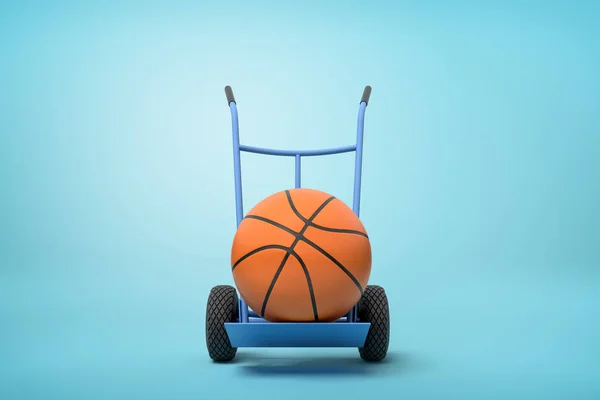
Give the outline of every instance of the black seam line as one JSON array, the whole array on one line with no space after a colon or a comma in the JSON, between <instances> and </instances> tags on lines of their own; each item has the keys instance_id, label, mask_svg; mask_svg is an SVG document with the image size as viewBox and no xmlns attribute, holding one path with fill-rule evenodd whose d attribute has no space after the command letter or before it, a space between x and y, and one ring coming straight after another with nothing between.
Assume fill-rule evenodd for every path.
<instances>
[{"instance_id":1,"label":"black seam line","mask_svg":"<svg viewBox=\"0 0 600 400\"><path fill-rule=\"evenodd\" d=\"M260 220L261 221L272 225L289 233L295 237L299 236L299 232L297 232L277 222L261 216L255 215L248 215L244 218Z\"/></svg>"},{"instance_id":2,"label":"black seam line","mask_svg":"<svg viewBox=\"0 0 600 400\"><path fill-rule=\"evenodd\" d=\"M247 253L241 257L236 261L232 267L232 271L242 262L249 257L265 250L274 249L278 249L286 251L290 250L288 246L278 245L267 245L255 249Z\"/></svg>"},{"instance_id":3,"label":"black seam line","mask_svg":"<svg viewBox=\"0 0 600 400\"><path fill-rule=\"evenodd\" d=\"M261 316L263 319L265 314L267 303L275 285L291 253L287 252L284 256L279 266L269 287L265 296L261 312Z\"/></svg>"},{"instance_id":4,"label":"black seam line","mask_svg":"<svg viewBox=\"0 0 600 400\"><path fill-rule=\"evenodd\" d=\"M305 274L307 282L313 310L314 318L315 322L319 321L317 305L314 290L312 283L311 277L306 265L302 259L297 253L292 251L292 255L297 259L301 266Z\"/></svg>"},{"instance_id":5,"label":"black seam line","mask_svg":"<svg viewBox=\"0 0 600 400\"><path fill-rule=\"evenodd\" d=\"M331 228L326 227L312 223L311 222L310 226L317 229L324 231L335 233L353 234L357 235L362 236L368 239L368 235L363 232L360 231L343 229Z\"/></svg>"},{"instance_id":6,"label":"black seam line","mask_svg":"<svg viewBox=\"0 0 600 400\"><path fill-rule=\"evenodd\" d=\"M292 256L297 259L302 268L304 272L306 277L313 310L314 318L317 323L319 320L316 299L313 286L311 281L310 274L303 259L294 250L289 248L290 247L275 245L271 245L269 246L264 246L256 250L252 255L264 250L275 248L285 250ZM283 268L280 264L281 271L279 268L275 276L279 276ZM286 258L285 262L289 261ZM261 314L264 315L264 310ZM270 295L269 291L268 293L269 297ZM272 289L269 290L272 291Z\"/></svg>"},{"instance_id":7,"label":"black seam line","mask_svg":"<svg viewBox=\"0 0 600 400\"><path fill-rule=\"evenodd\" d=\"M358 281L350 271L346 269L343 265L332 256L324 250L308 239L302 235L302 240L309 245L326 257L332 261L337 266L345 272L353 281L356 285L360 291L361 295L363 294L363 288ZM267 223L285 231L295 236L299 236L299 234L283 225L269 219L259 216L249 215L245 218L255 219Z\"/></svg>"},{"instance_id":8,"label":"black seam line","mask_svg":"<svg viewBox=\"0 0 600 400\"><path fill-rule=\"evenodd\" d=\"M299 218L313 227L317 229L330 232L341 233L354 234L362 236L368 238L368 235L360 231L354 230L340 229L325 227L314 223L314 222L310 221L303 216L297 209L293 203L290 192L286 190L285 193L292 210L296 215ZM328 203L336 198L333 196L328 199Z\"/></svg>"},{"instance_id":9,"label":"black seam line","mask_svg":"<svg viewBox=\"0 0 600 400\"><path fill-rule=\"evenodd\" d=\"M232 271L244 260L253 255L262 251L270 249L279 249L287 251L290 247L279 245L267 245L262 247L255 249L244 255L233 264ZM248 215L244 218L254 219L262 221L272 225L289 233L295 237L298 237L299 233L295 231L290 229L284 225L278 223L269 219L259 216L252 215ZM369 237L361 232L356 231L342 232L343 233L353 233L360 234L367 238ZM335 233L343 230L336 230ZM328 230L325 226L323 230ZM315 227L313 224L309 226Z\"/></svg>"},{"instance_id":10,"label":"black seam line","mask_svg":"<svg viewBox=\"0 0 600 400\"><path fill-rule=\"evenodd\" d=\"M363 290L359 282L350 271L346 268L336 259L331 255L311 241L304 236L304 233L308 227L316 217L329 203L335 199L335 197L331 196L316 210L306 223L306 224L303 230L300 234L300 239L311 246L318 251L346 273L353 281L357 286L362 297ZM286 189L286 195L291 208L300 218L303 218L296 208L291 197L291 194Z\"/></svg>"},{"instance_id":11,"label":"black seam line","mask_svg":"<svg viewBox=\"0 0 600 400\"><path fill-rule=\"evenodd\" d=\"M337 266L345 272L348 276L355 284L359 290L362 297L363 294L363 289L360 283L352 273L346 268L335 258L313 242L308 239L304 238L304 242L312 247L323 255L331 261Z\"/></svg>"},{"instance_id":12,"label":"black seam line","mask_svg":"<svg viewBox=\"0 0 600 400\"><path fill-rule=\"evenodd\" d=\"M311 216L306 223L308 224L312 223L312 222L316 217L329 203L335 199L336 198L332 196L323 202ZM288 201L290 205L291 206L295 208L295 207L291 198L291 196L287 190L286 192L288 196Z\"/></svg>"},{"instance_id":13,"label":"black seam line","mask_svg":"<svg viewBox=\"0 0 600 400\"><path fill-rule=\"evenodd\" d=\"M296 215L299 218L306 223L310 223L309 219L305 218L297 209L295 206L291 197L291 193L287 189L285 192L289 204L292 210ZM327 204L334 199L336 198L332 196L332 197L328 198L324 204ZM322 204L320 208L322 209L325 206Z\"/></svg>"},{"instance_id":14,"label":"black seam line","mask_svg":"<svg viewBox=\"0 0 600 400\"><path fill-rule=\"evenodd\" d=\"M310 223L325 207L328 203L334 199L333 197L327 200L316 210L305 224L302 229L299 233L295 233L296 239L289 248L280 265L269 287L264 300L260 316L264 318L268 301L276 283L288 259L290 254L294 248L300 240L306 240L303 235L308 228ZM312 293L311 300L314 295L314 291L312 291L312 284L313 283L309 282L309 290ZM316 302L312 304L314 305L313 311L316 315L317 312L316 308ZM286 190L286 194L288 195L288 200L292 201L290 196L289 198L289 191ZM293 202L289 204L293 206Z\"/></svg>"}]
</instances>

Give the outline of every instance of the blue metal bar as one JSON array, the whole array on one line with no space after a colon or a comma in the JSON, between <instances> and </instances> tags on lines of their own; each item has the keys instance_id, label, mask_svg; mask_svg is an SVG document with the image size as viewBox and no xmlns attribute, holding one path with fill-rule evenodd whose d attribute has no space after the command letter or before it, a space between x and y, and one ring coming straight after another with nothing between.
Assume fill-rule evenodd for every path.
<instances>
[{"instance_id":1,"label":"blue metal bar","mask_svg":"<svg viewBox=\"0 0 600 400\"><path fill-rule=\"evenodd\" d=\"M264 322L265 322L263 318L255 312L250 309L249 308L248 314L249 318L253 319L253 323L254 322L257 320L261 320ZM347 322L347 316L345 316L343 317L338 319L336 322ZM349 313L350 314L352 311L349 312Z\"/></svg>"},{"instance_id":2,"label":"blue metal bar","mask_svg":"<svg viewBox=\"0 0 600 400\"><path fill-rule=\"evenodd\" d=\"M270 322L260 317L254 317L250 316L248 323L270 323ZM346 316L341 318L334 321L331 321L331 323L347 323ZM278 322L281 323L303 323L301 322ZM316 323L314 322L303 322L306 323Z\"/></svg>"},{"instance_id":3,"label":"blue metal bar","mask_svg":"<svg viewBox=\"0 0 600 400\"><path fill-rule=\"evenodd\" d=\"M365 113L367 105L367 102L361 101L359 108L357 127L356 152L355 159L355 174L354 181L353 204L353 210L358 217L360 214L360 201L362 177L362 169L364 129L364 125ZM347 321L353 323L357 322L358 309L356 304L347 315Z\"/></svg>"},{"instance_id":4,"label":"blue metal bar","mask_svg":"<svg viewBox=\"0 0 600 400\"><path fill-rule=\"evenodd\" d=\"M301 186L301 156L300 154L296 154L295 159L295 188L300 188Z\"/></svg>"},{"instance_id":5,"label":"blue metal bar","mask_svg":"<svg viewBox=\"0 0 600 400\"><path fill-rule=\"evenodd\" d=\"M294 156L298 155L303 156L317 156L339 154L355 151L357 147L354 145L335 148L324 149L316 150L288 150L270 149L251 146L244 145L240 145L240 150L243 151L258 154L278 156Z\"/></svg>"},{"instance_id":6,"label":"blue metal bar","mask_svg":"<svg viewBox=\"0 0 600 400\"><path fill-rule=\"evenodd\" d=\"M359 113L358 118L356 151L355 164L354 190L353 197L353 210L358 217L360 214L360 200L361 192L362 170L363 147L364 129L364 122L365 112L367 105L365 102L361 102L359 108Z\"/></svg>"},{"instance_id":7,"label":"blue metal bar","mask_svg":"<svg viewBox=\"0 0 600 400\"><path fill-rule=\"evenodd\" d=\"M357 308L355 305L344 317L346 322L355 322L357 321L356 314Z\"/></svg>"},{"instance_id":8,"label":"blue metal bar","mask_svg":"<svg viewBox=\"0 0 600 400\"><path fill-rule=\"evenodd\" d=\"M241 155L239 133L239 123L236 103L232 101L229 105L231 110L232 124L233 153L234 159L234 169L235 191L236 215L236 223L239 228L243 218L243 200L242 191L241 168ZM244 323L248 322L248 307L245 301L241 298L240 305L240 322Z\"/></svg>"},{"instance_id":9,"label":"blue metal bar","mask_svg":"<svg viewBox=\"0 0 600 400\"><path fill-rule=\"evenodd\" d=\"M237 348L258 347L339 347L359 348L363 347L371 325L370 323L356 323L352 324L342 323L321 323L317 322L309 323L305 322L297 323L269 323L259 320L243 324L227 322L224 325L232 346Z\"/></svg>"},{"instance_id":10,"label":"blue metal bar","mask_svg":"<svg viewBox=\"0 0 600 400\"><path fill-rule=\"evenodd\" d=\"M242 192L241 169L241 157L239 133L239 124L236 104L232 102L230 105L232 120L233 144L234 170L235 189L236 221L237 226L239 226L243 218L243 199Z\"/></svg>"}]
</instances>

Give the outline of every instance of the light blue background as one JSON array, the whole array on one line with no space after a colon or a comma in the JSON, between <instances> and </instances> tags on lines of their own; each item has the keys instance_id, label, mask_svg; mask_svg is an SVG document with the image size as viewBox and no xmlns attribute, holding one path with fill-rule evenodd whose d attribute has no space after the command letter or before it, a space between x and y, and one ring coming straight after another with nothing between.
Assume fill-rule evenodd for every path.
<instances>
[{"instance_id":1,"label":"light blue background","mask_svg":"<svg viewBox=\"0 0 600 400\"><path fill-rule=\"evenodd\" d=\"M132 3L3 2L0 8L0 399L299 399L310 398L469 399L596 399L600 397L599 293L600 287L600 72L599 9L595 2L486 2L294 2ZM239 104L242 143L259 146L314 148L353 144L359 98L365 84L374 87L366 118L362 219L371 237L374 254L372 282L386 286L392 313L390 360L380 365L363 365L356 350L240 350L238 364L211 365L204 345L205 300L212 285L230 284L229 253L235 226L230 120L222 87L231 84ZM243 157L246 207L293 183L293 160ZM351 201L353 160L351 155L305 161L304 184Z\"/></svg>"}]
</instances>

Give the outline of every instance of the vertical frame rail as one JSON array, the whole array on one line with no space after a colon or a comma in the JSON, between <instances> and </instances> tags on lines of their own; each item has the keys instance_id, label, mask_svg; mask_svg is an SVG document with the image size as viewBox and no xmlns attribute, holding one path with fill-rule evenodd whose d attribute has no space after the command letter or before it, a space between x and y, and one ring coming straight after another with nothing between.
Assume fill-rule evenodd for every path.
<instances>
[{"instance_id":1,"label":"vertical frame rail","mask_svg":"<svg viewBox=\"0 0 600 400\"><path fill-rule=\"evenodd\" d=\"M231 112L232 124L233 155L234 159L234 170L235 192L236 220L236 227L239 227L243 218L243 200L242 189L241 166L241 154L239 134L239 125L237 107L232 92L230 100L229 93L228 94L228 99ZM246 302L240 297L239 304L239 318L241 323L245 323L249 322L248 309Z\"/></svg>"},{"instance_id":2,"label":"vertical frame rail","mask_svg":"<svg viewBox=\"0 0 600 400\"><path fill-rule=\"evenodd\" d=\"M295 188L300 188L301 186L301 156L299 153L295 154Z\"/></svg>"},{"instance_id":3,"label":"vertical frame rail","mask_svg":"<svg viewBox=\"0 0 600 400\"><path fill-rule=\"evenodd\" d=\"M370 87L366 87L361 100L359 107L356 142L355 163L354 185L353 194L353 211L359 218L360 214L361 187L362 183L362 171L364 132L364 121L365 113L371 89ZM357 322L358 308L356 304L348 313L346 317L346 322Z\"/></svg>"}]
</instances>

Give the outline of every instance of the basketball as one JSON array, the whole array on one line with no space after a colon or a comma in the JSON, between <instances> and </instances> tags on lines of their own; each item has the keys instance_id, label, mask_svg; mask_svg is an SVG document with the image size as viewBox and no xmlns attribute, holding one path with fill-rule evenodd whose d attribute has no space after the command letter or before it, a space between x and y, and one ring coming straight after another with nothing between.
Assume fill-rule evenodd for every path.
<instances>
[{"instance_id":1,"label":"basketball","mask_svg":"<svg viewBox=\"0 0 600 400\"><path fill-rule=\"evenodd\" d=\"M345 316L360 299L369 279L372 259L370 241L362 223L350 207L335 197L318 190L301 188L282 191L268 197L252 208L239 225L233 241L231 256L233 278L241 296L252 310L269 322L331 322Z\"/></svg>"}]
</instances>

